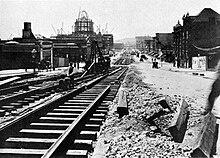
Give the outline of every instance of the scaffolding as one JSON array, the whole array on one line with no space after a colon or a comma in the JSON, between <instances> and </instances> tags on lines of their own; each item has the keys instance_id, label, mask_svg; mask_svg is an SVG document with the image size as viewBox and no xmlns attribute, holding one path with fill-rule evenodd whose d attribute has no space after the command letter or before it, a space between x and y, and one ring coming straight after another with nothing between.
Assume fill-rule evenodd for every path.
<instances>
[{"instance_id":1,"label":"scaffolding","mask_svg":"<svg viewBox=\"0 0 220 158\"><path fill-rule=\"evenodd\" d=\"M88 16L87 12L83 10L84 11L79 12L79 15L77 20L76 18L75 27L75 34L79 36L86 36L93 35L94 33L93 22L92 20L88 18Z\"/></svg>"}]
</instances>

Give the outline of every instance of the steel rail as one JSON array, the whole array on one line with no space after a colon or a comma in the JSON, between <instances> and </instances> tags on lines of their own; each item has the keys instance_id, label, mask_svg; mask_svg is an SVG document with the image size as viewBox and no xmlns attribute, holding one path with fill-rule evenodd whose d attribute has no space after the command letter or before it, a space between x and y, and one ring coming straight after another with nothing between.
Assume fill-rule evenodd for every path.
<instances>
[{"instance_id":1,"label":"steel rail","mask_svg":"<svg viewBox=\"0 0 220 158\"><path fill-rule=\"evenodd\" d=\"M118 82L123 75L124 75L128 68L127 66L116 79Z\"/></svg>"},{"instance_id":2,"label":"steel rail","mask_svg":"<svg viewBox=\"0 0 220 158\"><path fill-rule=\"evenodd\" d=\"M28 97L35 94L40 93L40 94L44 93L48 91L57 89L59 86L58 82L57 82L50 85L45 86L47 87L41 87L34 89L32 89L23 93L21 93L13 95L3 98L0 99L0 109L1 107L1 106L10 104L10 103L18 101L20 99L24 99L22 98ZM89 79L94 77L94 75L88 75L84 77L79 77L75 79L75 82L77 82ZM25 84L23 88L28 88L28 86L29 85ZM13 87L11 88L15 88L17 87ZM97 77L96 75L95 77Z\"/></svg>"},{"instance_id":3,"label":"steel rail","mask_svg":"<svg viewBox=\"0 0 220 158\"><path fill-rule=\"evenodd\" d=\"M103 98L110 89L110 85L103 90L103 91L88 107L77 117L75 121L72 122L72 123L65 131L57 140L48 150L41 158L49 158L56 155L59 151L59 149L66 145L70 141L69 138L70 135L77 130L78 127L77 127L83 120L84 119L88 116L97 103ZM73 139L72 137L71 139Z\"/></svg>"},{"instance_id":4,"label":"steel rail","mask_svg":"<svg viewBox=\"0 0 220 158\"><path fill-rule=\"evenodd\" d=\"M59 104L59 103L64 101L68 98L73 95L75 95L91 87L98 82L107 76L108 75L105 75L97 78L85 84L80 87L69 92L63 96L55 100L50 102L51 103L45 104L45 105L33 110L33 111L28 112L19 118L14 120L5 126L4 125L1 129L0 127L0 134L1 136L8 132L13 131L22 124L22 121L26 122L30 122L31 120L31 116L34 115L36 116L40 114L36 114L40 111L44 111L49 108L53 106L55 105L53 104ZM0 141L2 138L4 137L0 137Z\"/></svg>"},{"instance_id":5,"label":"steel rail","mask_svg":"<svg viewBox=\"0 0 220 158\"><path fill-rule=\"evenodd\" d=\"M117 84L115 85L111 85L111 88L110 87L109 85L111 82L111 80L114 81L120 73L121 68L119 68L108 74L106 74L86 83L82 84L78 89L74 89L69 92L61 97L37 108L32 111L28 112L19 118L16 119L7 125L3 126L0 130L0 143L5 144L3 143L7 140L6 139L17 135L18 132L28 126L32 123L39 120L41 116L46 116L47 113L74 96L81 94L82 92L99 83L100 84L91 89L92 91L96 91L101 89L105 87L105 88L106 92L102 91L102 92L96 99L96 100L91 103L86 109L88 111L92 111L95 106L95 101L99 102L102 97L101 95L102 94L106 94L110 89L113 89L113 91L111 90L112 95L114 95L116 88L118 88ZM76 132L76 130L70 130L72 127L72 129L76 129L77 125L75 123L75 127L72 126L65 130L66 132L63 133L58 137L63 140L58 140L58 139L50 145L49 149L40 149L38 154L41 156L42 155L46 157L50 157L57 156L57 153L61 153L65 146L66 147L67 147L69 139L68 139L72 132ZM17 151L15 147L12 154L16 154L16 152L28 152L26 156L32 152L36 154L38 149L23 150L17 149ZM78 122L85 121L85 117L89 115L88 113L84 112L80 115L84 118L78 120L78 118L77 117ZM6 148L1 148L2 152L11 152ZM104 100L109 99L111 100L114 96L108 96L104 98L106 99ZM110 76L114 74L115 77ZM105 82L102 82L105 80L102 80L106 78ZM107 90L106 87L109 87Z\"/></svg>"}]
</instances>

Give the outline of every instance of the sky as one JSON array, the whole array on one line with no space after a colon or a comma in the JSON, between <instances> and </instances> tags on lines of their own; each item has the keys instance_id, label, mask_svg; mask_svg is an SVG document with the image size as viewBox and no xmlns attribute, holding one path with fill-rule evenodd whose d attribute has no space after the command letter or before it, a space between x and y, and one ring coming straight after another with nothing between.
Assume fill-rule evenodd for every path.
<instances>
[{"instance_id":1,"label":"sky","mask_svg":"<svg viewBox=\"0 0 220 158\"><path fill-rule=\"evenodd\" d=\"M183 15L189 12L189 15L193 16L197 15L205 8L211 8L220 14L220 0L0 0L0 39L9 39L15 37L22 37L22 30L24 26L24 22L31 22L32 32L35 34L40 34L44 36L49 37L56 34L58 29L59 31L62 27L65 33L71 33L75 21L78 17L79 10L85 10L88 14L89 18L94 22L94 30L97 31L99 26L103 33L106 32L113 34L115 40L126 38L132 38L136 36L155 36L155 33L171 33L173 30L173 26L177 24L179 19L181 24Z\"/></svg>"}]
</instances>

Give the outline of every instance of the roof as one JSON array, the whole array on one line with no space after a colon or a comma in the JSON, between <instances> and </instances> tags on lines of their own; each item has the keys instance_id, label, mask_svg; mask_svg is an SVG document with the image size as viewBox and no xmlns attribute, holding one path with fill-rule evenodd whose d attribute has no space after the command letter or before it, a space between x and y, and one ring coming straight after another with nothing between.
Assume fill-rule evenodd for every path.
<instances>
[{"instance_id":1,"label":"roof","mask_svg":"<svg viewBox=\"0 0 220 158\"><path fill-rule=\"evenodd\" d=\"M193 22L204 22L209 21L209 18L214 17L218 20L220 20L220 14L219 14L210 8L204 8L197 16Z\"/></svg>"},{"instance_id":2,"label":"roof","mask_svg":"<svg viewBox=\"0 0 220 158\"><path fill-rule=\"evenodd\" d=\"M174 28L181 27L182 26L179 21L178 19L178 23L174 26Z\"/></svg>"}]
</instances>

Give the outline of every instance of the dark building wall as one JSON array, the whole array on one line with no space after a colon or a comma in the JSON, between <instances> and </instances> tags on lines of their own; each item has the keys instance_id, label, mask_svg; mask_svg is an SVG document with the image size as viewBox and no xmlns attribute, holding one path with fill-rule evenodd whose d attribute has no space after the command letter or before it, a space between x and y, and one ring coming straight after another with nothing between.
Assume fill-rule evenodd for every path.
<instances>
[{"instance_id":1,"label":"dark building wall","mask_svg":"<svg viewBox=\"0 0 220 158\"><path fill-rule=\"evenodd\" d=\"M162 47L165 46L171 46L173 43L173 34L171 33L156 33L156 37L160 43Z\"/></svg>"},{"instance_id":2,"label":"dark building wall","mask_svg":"<svg viewBox=\"0 0 220 158\"><path fill-rule=\"evenodd\" d=\"M191 33L193 35L192 37L192 41L194 45L205 48L213 47L220 44L220 20L218 23L214 24L213 24L209 22L197 22L193 23L193 25Z\"/></svg>"},{"instance_id":3,"label":"dark building wall","mask_svg":"<svg viewBox=\"0 0 220 158\"><path fill-rule=\"evenodd\" d=\"M219 59L217 54L214 58L213 58L211 54L215 54L219 51L217 49L216 52L211 51L203 51L202 49L211 48L215 47L220 45L220 15L210 8L205 8L196 16L189 16L189 13L183 16L183 26L182 26L178 23L174 28L173 35L174 33L174 50L176 57L184 63L181 67L192 67L192 57L203 56L208 56L208 68L213 68L214 64L212 63L216 63ZM201 48L199 51L198 47Z\"/></svg>"},{"instance_id":4,"label":"dark building wall","mask_svg":"<svg viewBox=\"0 0 220 158\"><path fill-rule=\"evenodd\" d=\"M103 42L103 48L105 49L109 49L109 50L113 49L113 35L111 34L103 34L102 38Z\"/></svg>"},{"instance_id":5,"label":"dark building wall","mask_svg":"<svg viewBox=\"0 0 220 158\"><path fill-rule=\"evenodd\" d=\"M168 62L172 62L174 60L173 57L173 34L171 33L156 33L156 38L155 36L156 42L156 46L158 51L162 51L160 52L157 53L159 53L159 57ZM161 53L162 52L162 55Z\"/></svg>"},{"instance_id":6,"label":"dark building wall","mask_svg":"<svg viewBox=\"0 0 220 158\"><path fill-rule=\"evenodd\" d=\"M4 70L7 69L11 69L32 68L37 67L37 62L38 64L40 55L39 53L39 46L35 45L31 46L27 45L8 45L6 44L2 46L1 56L0 69ZM34 48L36 51L36 52L33 57L33 55L32 52Z\"/></svg>"}]
</instances>

